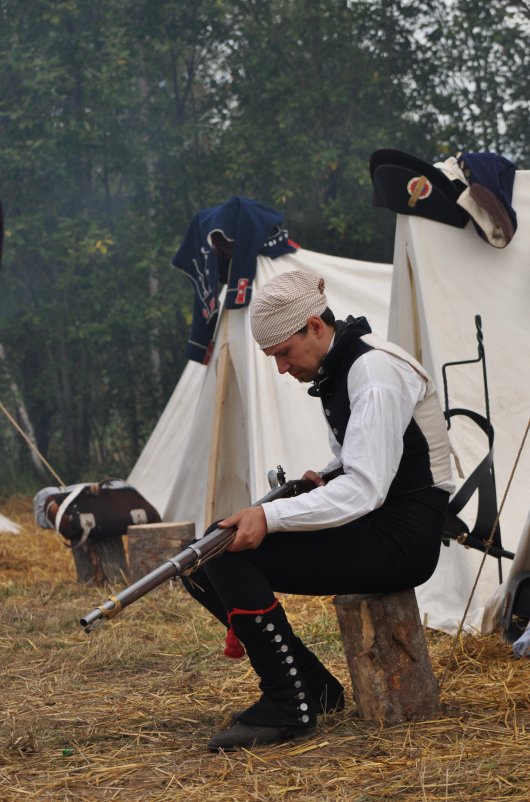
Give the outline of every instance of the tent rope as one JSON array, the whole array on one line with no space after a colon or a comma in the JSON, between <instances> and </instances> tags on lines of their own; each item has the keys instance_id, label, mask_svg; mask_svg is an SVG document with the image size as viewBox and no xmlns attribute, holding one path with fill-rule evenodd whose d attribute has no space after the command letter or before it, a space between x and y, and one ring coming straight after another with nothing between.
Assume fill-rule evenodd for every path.
<instances>
[{"instance_id":1,"label":"tent rope","mask_svg":"<svg viewBox=\"0 0 530 802\"><path fill-rule=\"evenodd\" d=\"M529 418L513 467L497 514L489 536L485 543L485 547L483 556L461 620L457 632L454 637L451 652L447 661L444 672L439 684L439 690L441 691L446 680L449 669L452 664L456 649L457 644L460 639L464 624L486 559L493 542L494 535L516 470L530 429L530 420Z\"/></svg>"},{"instance_id":2,"label":"tent rope","mask_svg":"<svg viewBox=\"0 0 530 802\"><path fill-rule=\"evenodd\" d=\"M40 452L38 449L28 436L11 415L2 403L0 401L0 409L5 415L14 427L24 439L28 445L48 469L62 488L66 486L62 479L58 475Z\"/></svg>"}]
</instances>

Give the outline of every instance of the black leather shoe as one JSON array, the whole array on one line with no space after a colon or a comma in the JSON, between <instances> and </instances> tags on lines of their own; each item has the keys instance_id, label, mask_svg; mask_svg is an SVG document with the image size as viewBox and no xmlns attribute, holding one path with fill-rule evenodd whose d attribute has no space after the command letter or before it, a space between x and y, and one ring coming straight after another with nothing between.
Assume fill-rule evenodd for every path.
<instances>
[{"instance_id":1,"label":"black leather shoe","mask_svg":"<svg viewBox=\"0 0 530 802\"><path fill-rule=\"evenodd\" d=\"M297 740L310 737L315 733L316 727L298 727L276 726L253 725L238 721L226 730L220 732L209 740L207 746L210 751L217 751L221 750L229 752L237 751L243 748L252 748L256 746L269 745L290 740Z\"/></svg>"},{"instance_id":2,"label":"black leather shoe","mask_svg":"<svg viewBox=\"0 0 530 802\"><path fill-rule=\"evenodd\" d=\"M339 691L333 699L331 699L323 695L316 707L317 714L321 715L337 713L345 709L345 702L344 693L341 687L340 693ZM246 711L244 710L238 710L230 717L230 724L232 725L236 723Z\"/></svg>"}]
</instances>

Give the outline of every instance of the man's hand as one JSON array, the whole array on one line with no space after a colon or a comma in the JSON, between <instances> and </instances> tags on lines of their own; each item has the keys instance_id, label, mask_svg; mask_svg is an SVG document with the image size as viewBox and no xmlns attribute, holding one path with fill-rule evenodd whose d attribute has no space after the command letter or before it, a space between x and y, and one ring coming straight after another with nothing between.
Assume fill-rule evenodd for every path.
<instances>
[{"instance_id":1,"label":"man's hand","mask_svg":"<svg viewBox=\"0 0 530 802\"><path fill-rule=\"evenodd\" d=\"M255 507L249 507L243 509L231 516L219 522L220 527L225 528L236 527L237 531L234 539L226 549L233 552L249 549L254 549L258 548L264 539L267 533L267 528L265 516L262 505Z\"/></svg>"},{"instance_id":2,"label":"man's hand","mask_svg":"<svg viewBox=\"0 0 530 802\"><path fill-rule=\"evenodd\" d=\"M304 473L302 478L312 481L317 486L322 486L326 484L319 474L312 470L309 470Z\"/></svg>"}]
</instances>

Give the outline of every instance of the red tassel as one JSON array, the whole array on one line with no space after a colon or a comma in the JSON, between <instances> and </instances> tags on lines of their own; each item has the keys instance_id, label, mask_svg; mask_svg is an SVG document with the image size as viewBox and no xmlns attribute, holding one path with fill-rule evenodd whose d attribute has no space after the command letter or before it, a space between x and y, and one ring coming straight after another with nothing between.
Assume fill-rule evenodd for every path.
<instances>
[{"instance_id":1,"label":"red tassel","mask_svg":"<svg viewBox=\"0 0 530 802\"><path fill-rule=\"evenodd\" d=\"M237 614L252 615L263 615L273 610L278 604L278 599L275 598L273 603L268 609L249 610L234 608L228 615L228 621L231 627L227 630L226 639L226 645L224 651L225 656L237 659L245 655L245 650L243 645L237 637L232 627L231 622L232 616Z\"/></svg>"},{"instance_id":2,"label":"red tassel","mask_svg":"<svg viewBox=\"0 0 530 802\"><path fill-rule=\"evenodd\" d=\"M232 628L227 630L226 639L226 643L224 651L225 656L236 659L243 657L245 654L245 650Z\"/></svg>"}]
</instances>

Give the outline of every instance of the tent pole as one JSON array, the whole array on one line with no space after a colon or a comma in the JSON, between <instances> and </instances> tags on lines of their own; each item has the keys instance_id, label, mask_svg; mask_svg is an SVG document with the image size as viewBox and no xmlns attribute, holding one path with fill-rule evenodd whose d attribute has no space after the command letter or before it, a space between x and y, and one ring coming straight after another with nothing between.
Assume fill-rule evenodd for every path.
<instances>
[{"instance_id":1,"label":"tent pole","mask_svg":"<svg viewBox=\"0 0 530 802\"><path fill-rule=\"evenodd\" d=\"M217 363L217 375L210 454L208 464L208 472L205 507L205 521L206 527L214 521L215 501L217 488L218 470L221 442L221 429L226 395L230 357L228 339L228 310L224 309L221 324L219 356Z\"/></svg>"}]
</instances>

